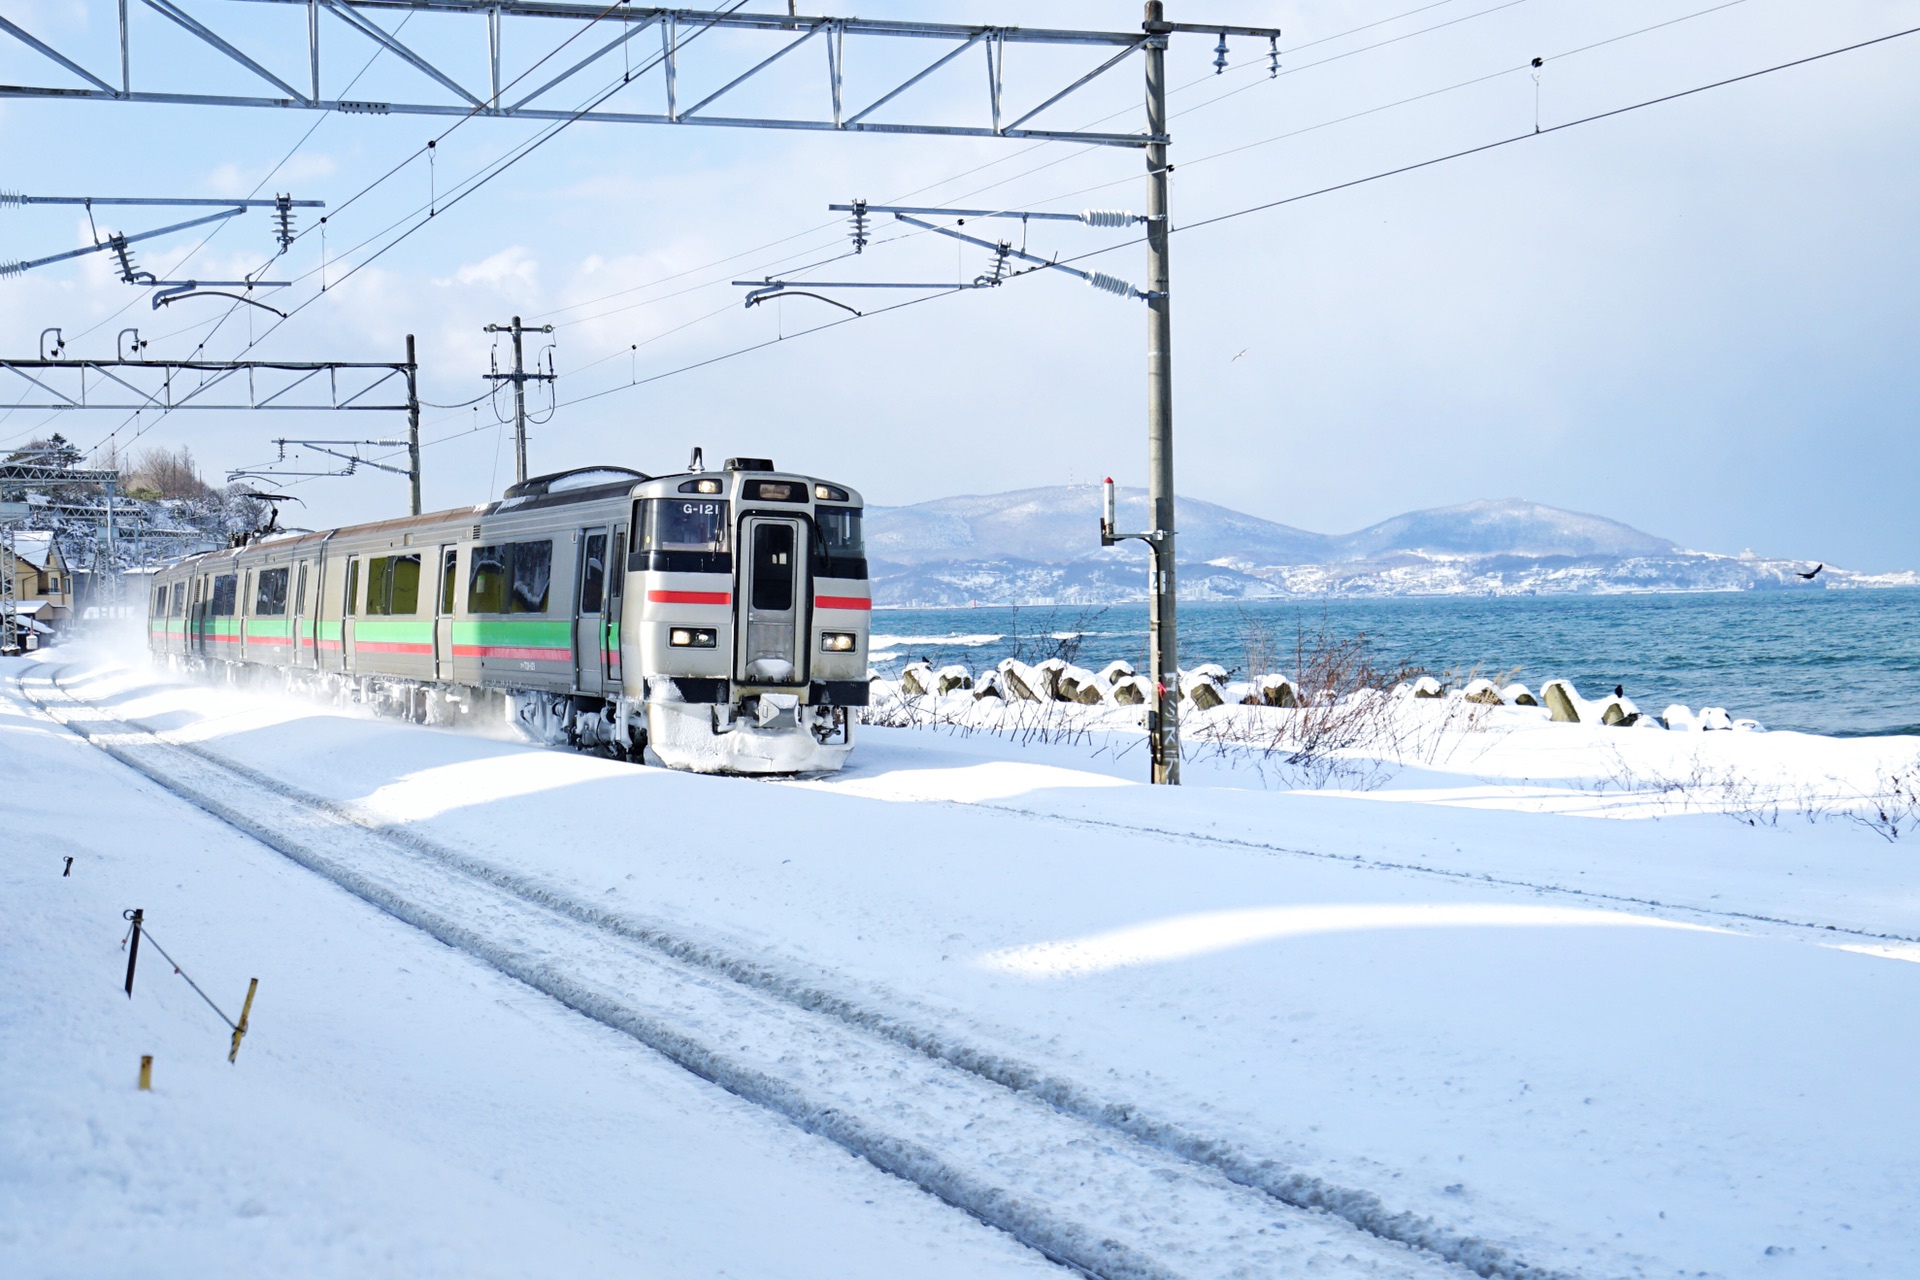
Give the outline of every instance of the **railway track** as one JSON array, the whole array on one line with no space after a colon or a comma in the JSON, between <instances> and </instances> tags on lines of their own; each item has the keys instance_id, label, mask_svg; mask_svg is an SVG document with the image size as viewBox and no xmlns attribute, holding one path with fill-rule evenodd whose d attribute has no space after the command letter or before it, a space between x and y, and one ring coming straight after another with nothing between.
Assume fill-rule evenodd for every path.
<instances>
[{"instance_id":1,"label":"railway track","mask_svg":"<svg viewBox=\"0 0 1920 1280\"><path fill-rule=\"evenodd\" d=\"M1572 1280L1417 1215L1393 1210L1368 1191L1340 1187L1182 1126L941 1030L861 1006L815 981L730 954L671 928L617 913L178 741L73 696L54 674L19 678L20 694L46 715L160 786L412 926L661 1053L679 1065L912 1183L1076 1272L1109 1280L1193 1276L1315 1274L1422 1277L1474 1274L1506 1280Z\"/></svg>"}]
</instances>

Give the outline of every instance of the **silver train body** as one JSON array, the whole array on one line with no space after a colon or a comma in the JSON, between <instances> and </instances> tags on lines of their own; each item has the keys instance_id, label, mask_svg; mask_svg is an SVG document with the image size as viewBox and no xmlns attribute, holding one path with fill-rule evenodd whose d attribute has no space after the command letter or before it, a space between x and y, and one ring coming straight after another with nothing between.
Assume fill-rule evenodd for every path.
<instances>
[{"instance_id":1,"label":"silver train body","mask_svg":"<svg viewBox=\"0 0 1920 1280\"><path fill-rule=\"evenodd\" d=\"M592 468L528 480L497 503L309 534L289 534L185 560L156 575L149 603L149 648L181 667L314 690L428 723L504 722L536 740L639 758L646 749L665 765L705 772L788 773L837 769L851 748L856 708L866 705L870 593L862 535L862 498L847 486L775 470L765 459L730 459L723 470L652 477L618 468Z\"/></svg>"}]
</instances>

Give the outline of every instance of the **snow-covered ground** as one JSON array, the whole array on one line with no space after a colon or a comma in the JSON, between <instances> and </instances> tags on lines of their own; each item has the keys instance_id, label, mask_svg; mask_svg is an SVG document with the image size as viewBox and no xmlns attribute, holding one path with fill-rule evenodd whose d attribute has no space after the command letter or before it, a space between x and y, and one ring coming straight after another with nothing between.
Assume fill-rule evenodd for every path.
<instances>
[{"instance_id":1,"label":"snow-covered ground","mask_svg":"<svg viewBox=\"0 0 1920 1280\"><path fill-rule=\"evenodd\" d=\"M1180 790L1146 788L1137 733L1119 725L866 729L843 774L783 783L681 775L172 680L123 655L71 648L5 664L0 753L9 780L0 909L0 1250L10 1274L315 1274L999 1275L1058 1269L1019 1239L1119 1241L1114 1274L1468 1274L1447 1256L1496 1274L1819 1276L1920 1275L1920 1108L1910 1081L1920 1042L1920 902L1909 846L1846 816L1920 754L1914 740L1641 731L1557 724L1505 707L1402 740L1407 760L1327 775L1313 792L1256 751L1198 750ZM279 811L330 880L134 773L34 708L13 682L130 759L198 775L202 801L244 823ZM232 1067L225 1028L158 956L144 953L132 1002L120 993L124 907L226 1008L261 977L251 1033ZM154 1093L133 1090L140 1053L156 1054ZM219 762L245 767L257 785L233 790ZM642 968L641 941L680 967ZM456 862L488 884L448 881Z\"/></svg>"}]
</instances>

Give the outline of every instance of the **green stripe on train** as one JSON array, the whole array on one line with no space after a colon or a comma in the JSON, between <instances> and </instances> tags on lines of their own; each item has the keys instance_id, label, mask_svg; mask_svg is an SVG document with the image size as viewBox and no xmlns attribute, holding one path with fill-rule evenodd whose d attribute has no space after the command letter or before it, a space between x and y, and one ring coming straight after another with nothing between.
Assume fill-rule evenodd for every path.
<instances>
[{"instance_id":1,"label":"green stripe on train","mask_svg":"<svg viewBox=\"0 0 1920 1280\"><path fill-rule=\"evenodd\" d=\"M418 620L382 618L356 618L354 634L356 642L416 644L431 645L433 641L433 623L431 619Z\"/></svg>"},{"instance_id":2,"label":"green stripe on train","mask_svg":"<svg viewBox=\"0 0 1920 1280\"><path fill-rule=\"evenodd\" d=\"M572 625L570 620L500 618L463 621L455 620L452 627L453 644L464 646L517 647L565 649L572 646Z\"/></svg>"}]
</instances>

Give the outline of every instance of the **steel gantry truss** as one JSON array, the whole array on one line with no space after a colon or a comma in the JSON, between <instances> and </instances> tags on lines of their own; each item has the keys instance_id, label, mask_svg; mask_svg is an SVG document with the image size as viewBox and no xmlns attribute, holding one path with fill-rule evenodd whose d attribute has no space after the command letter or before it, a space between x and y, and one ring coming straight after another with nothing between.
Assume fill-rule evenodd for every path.
<instances>
[{"instance_id":1,"label":"steel gantry truss","mask_svg":"<svg viewBox=\"0 0 1920 1280\"><path fill-rule=\"evenodd\" d=\"M1140 148L1165 135L1045 128L1033 123L1044 113L1175 30L1277 39L1278 30L1223 24L1158 24L1158 31L1108 32L745 12L722 12L538 0L201 0L197 17L176 0L118 0L120 66L100 73L85 66L78 50L63 50L2 15L0 30L81 83L0 84L0 96L452 116L475 114L507 118L1039 139ZM135 3L219 53L236 83L188 93L135 88ZM324 92L322 37L341 28L371 42L417 73L419 96L409 100L341 99ZM824 77L810 110L784 118L724 115L722 100L809 45L824 54ZM972 122L912 123L880 117L909 90L969 53L985 62ZM1012 104L1007 95L1005 57L1008 46L1083 46L1096 51L1096 64L1062 86ZM487 50L482 83L397 38L391 18L425 12L470 20L476 31L464 47ZM930 47L933 59L868 100L848 100L845 72L860 44L913 41ZM651 57L658 39L658 110L596 108L583 112L558 100L566 87L598 91L635 54ZM508 32L573 35L584 26L596 32L553 73L527 77L536 83L502 82ZM306 11L303 65L293 71L289 48L251 56L239 44L260 35L226 20L258 5L298 6ZM687 47L695 36L716 29L758 33L771 47L737 64L725 64L737 50L701 45L699 62L689 67ZM691 69L718 86L696 97L681 92L681 76ZM542 20L507 26L507 18Z\"/></svg>"},{"instance_id":2,"label":"steel gantry truss","mask_svg":"<svg viewBox=\"0 0 1920 1280\"><path fill-rule=\"evenodd\" d=\"M94 359L66 358L56 329L43 332L41 359L0 358L0 383L17 380L19 399L7 399L0 390L0 407L64 411L173 412L181 410L315 412L399 412L408 415L408 440L390 443L407 447L410 462L406 470L381 465L379 469L409 476L411 513L421 513L418 371L415 336L407 335L407 359L393 362L225 360ZM143 348L134 329L120 333L123 353L127 334L135 334L134 351Z\"/></svg>"},{"instance_id":3,"label":"steel gantry truss","mask_svg":"<svg viewBox=\"0 0 1920 1280\"><path fill-rule=\"evenodd\" d=\"M0 84L0 98L183 104L440 116L1026 139L1142 149L1147 179L1146 272L1140 287L1089 272L1090 283L1146 302L1149 531L1152 556L1149 640L1153 690L1148 729L1152 781L1177 784L1180 771L1173 454L1166 49L1174 33L1219 35L1214 69L1225 70L1229 35L1264 40L1271 73L1278 71L1278 28L1167 21L1162 0L1146 0L1144 20L1136 31L1086 31L734 11L722 12L544 0L194 0L202 16L187 13L180 0L118 0L120 65L117 84L4 16L0 30L70 76L65 84ZM158 15L219 55L234 84L206 84L189 93L134 88L131 15L137 5ZM344 26L417 74L413 99L347 100L325 94L321 33ZM1042 116L1137 55L1144 76L1145 119L1138 133L1048 127ZM788 116L725 115L723 100L808 46L824 53L825 77ZM986 64L965 120L917 122L898 117L902 95L971 53ZM1005 58L1009 45L1089 49L1091 65L1009 105ZM421 13L473 28L462 47L487 50L481 85L425 54L420 38L398 39L400 22ZM263 6L294 6L305 13L303 48L275 50L283 68L304 53L301 69L280 75L238 47L241 40L259 41L258 29L235 17ZM872 96L849 101L847 68L886 68L903 46L917 44L931 54ZM513 32L566 33L516 78L504 80L510 17ZM717 29L761 36L765 40L701 41L690 60L686 52L697 38ZM711 88L683 95L682 76L690 71ZM657 93L655 110L629 109L640 92Z\"/></svg>"}]
</instances>

